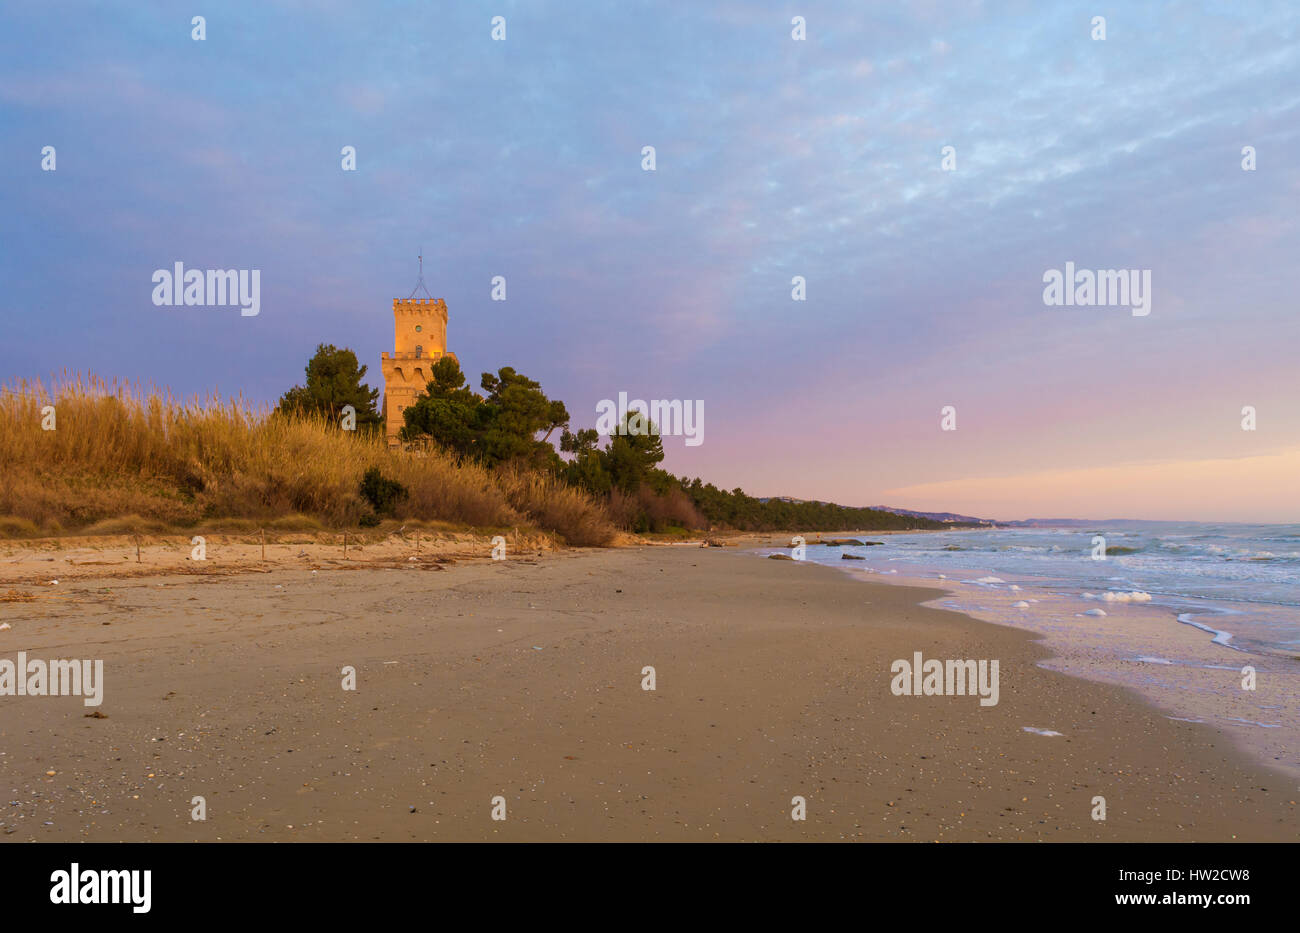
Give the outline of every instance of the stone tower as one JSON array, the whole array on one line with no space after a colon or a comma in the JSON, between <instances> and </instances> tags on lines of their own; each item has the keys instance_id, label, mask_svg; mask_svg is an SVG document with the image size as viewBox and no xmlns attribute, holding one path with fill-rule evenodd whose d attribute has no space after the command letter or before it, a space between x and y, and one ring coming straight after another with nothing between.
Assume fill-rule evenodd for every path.
<instances>
[{"instance_id":1,"label":"stone tower","mask_svg":"<svg viewBox=\"0 0 1300 933\"><path fill-rule=\"evenodd\" d=\"M399 446L398 432L404 425L402 410L415 401L416 397L426 389L433 365L444 356L457 357L446 350L448 314L445 300L426 298L393 299L394 329L394 351L381 354L381 368L384 379L384 418L389 446ZM416 292L423 286L422 276Z\"/></svg>"}]
</instances>

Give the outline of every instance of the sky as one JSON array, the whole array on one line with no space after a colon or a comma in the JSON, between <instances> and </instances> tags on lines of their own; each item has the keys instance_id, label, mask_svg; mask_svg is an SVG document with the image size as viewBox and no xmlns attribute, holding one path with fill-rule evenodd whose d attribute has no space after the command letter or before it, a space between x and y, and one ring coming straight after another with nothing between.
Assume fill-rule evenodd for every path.
<instances>
[{"instance_id":1,"label":"sky","mask_svg":"<svg viewBox=\"0 0 1300 933\"><path fill-rule=\"evenodd\" d=\"M429 290L448 302L448 341L469 377L510 364L567 404L574 429L594 426L602 398L679 399L703 404L703 444L664 437L667 470L753 493L1011 518L1056 517L1300 522L1300 9L1292 2L1193 3L951 2L386 2L50 3L0 6L0 382L77 372L270 404L296 382L317 343L352 347L380 385L379 354L393 345L391 301L414 290L420 253ZM260 269L261 310L155 306L153 273L179 262L192 269ZM1045 272L1073 268L1150 270L1151 310L1044 303ZM506 278L506 301L491 300L493 276ZM342 147L356 147L356 171L342 169ZM56 149L55 171L41 170L45 146ZM204 14L206 38L193 39L193 15ZM505 40L493 40L492 17L505 17ZM1255 409L1255 430L1242 430L1244 406Z\"/></svg>"}]
</instances>

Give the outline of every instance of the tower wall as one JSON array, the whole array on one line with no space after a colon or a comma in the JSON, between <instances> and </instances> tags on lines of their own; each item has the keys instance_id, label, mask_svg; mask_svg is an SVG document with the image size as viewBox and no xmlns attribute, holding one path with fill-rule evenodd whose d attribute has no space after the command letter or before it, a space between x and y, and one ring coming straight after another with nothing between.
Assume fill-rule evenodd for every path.
<instances>
[{"instance_id":1,"label":"tower wall","mask_svg":"<svg viewBox=\"0 0 1300 933\"><path fill-rule=\"evenodd\" d=\"M446 334L448 315L445 301L441 299L394 299L393 306L395 329L394 349L396 353L414 353L417 347L421 347L425 356L446 353Z\"/></svg>"},{"instance_id":2,"label":"tower wall","mask_svg":"<svg viewBox=\"0 0 1300 933\"><path fill-rule=\"evenodd\" d=\"M446 350L448 313L444 299L393 299L394 328L394 352L381 354L381 369L384 379L384 415L389 445L396 446L400 443L396 434L405 424L401 413L427 388L433 365L444 356L456 357Z\"/></svg>"}]
</instances>

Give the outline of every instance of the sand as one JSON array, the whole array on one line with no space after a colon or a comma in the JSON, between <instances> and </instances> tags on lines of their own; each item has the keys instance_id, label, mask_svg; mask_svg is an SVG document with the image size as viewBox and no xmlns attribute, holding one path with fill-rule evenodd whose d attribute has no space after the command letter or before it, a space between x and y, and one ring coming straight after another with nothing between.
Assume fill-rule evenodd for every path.
<instances>
[{"instance_id":1,"label":"sand","mask_svg":"<svg viewBox=\"0 0 1300 933\"><path fill-rule=\"evenodd\" d=\"M1214 724L1226 738L1250 758L1287 775L1289 785L1300 779L1300 665L1280 652L1261 652L1255 647L1232 647L1215 643L1207 631L1176 622L1169 608L1144 602L1105 602L1080 598L1053 589L1046 599L996 586L974 586L961 582L984 575L977 571L951 571L942 582L901 573L888 579L893 583L943 587L950 596L929 603L1032 632L1051 654L1043 666L1090 680L1131 688L1170 717ZM1255 690L1242 690L1243 668L1249 664L1256 672ZM1107 616L1084 620L1080 614L1102 606ZM1011 608L1023 596L1032 600L1026 609ZM1020 581L1033 588L1042 581L1025 579Z\"/></svg>"},{"instance_id":2,"label":"sand","mask_svg":"<svg viewBox=\"0 0 1300 933\"><path fill-rule=\"evenodd\" d=\"M1250 762L1211 726L1171 721L1130 692L1042 668L1047 652L1026 633L920 605L934 590L862 582L830 568L762 559L733 548L655 546L439 563L389 554L374 562L287 557L256 573L215 566L191 573L151 571L145 563L122 575L120 562L77 568L56 558L57 586L25 563L0 564L0 587L38 598L0 603L0 657L104 659L105 701L92 710L78 697L0 697L1 840L623 840L1104 840L1109 841L1296 840L1298 826L1295 781ZM919 651L927 658L1000 660L1000 703L987 708L971 696L897 697L890 692L890 663ZM790 819L795 796L806 799L806 821ZM356 691L342 689L344 667L356 668ZM205 798L206 821L191 819L195 796ZM1096 795L1106 797L1106 820L1092 819ZM641 689L647 665L655 668L656 690ZM491 818L497 797L504 799L506 820Z\"/></svg>"}]
</instances>

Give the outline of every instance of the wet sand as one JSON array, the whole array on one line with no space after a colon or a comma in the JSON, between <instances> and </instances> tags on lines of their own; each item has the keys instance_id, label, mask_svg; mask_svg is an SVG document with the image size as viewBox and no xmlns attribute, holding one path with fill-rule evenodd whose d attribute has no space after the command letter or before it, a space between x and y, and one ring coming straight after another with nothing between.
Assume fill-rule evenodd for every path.
<instances>
[{"instance_id":1,"label":"wet sand","mask_svg":"<svg viewBox=\"0 0 1300 933\"><path fill-rule=\"evenodd\" d=\"M1171 721L1129 691L1040 668L1047 653L1029 634L919 605L939 591L860 582L836 570L717 548L656 546L476 561L279 565L262 572L114 576L112 567L43 589L33 580L3 582L40 598L0 603L0 657L104 659L104 704L88 709L80 697L0 697L0 840L1104 840L1109 841L1294 840L1299 836L1295 781L1247 762L1213 726ZM918 650L927 658L1000 660L1000 703L987 708L972 696L894 697L889 664ZM794 796L807 799L807 821L790 819ZM190 819L195 795L206 798L207 821ZM343 667L356 668L356 691L342 690ZM1092 820L1095 796L1106 797L1107 819ZM641 689L645 666L655 667L656 690ZM492 820L494 797L505 798L506 820Z\"/></svg>"},{"instance_id":2,"label":"wet sand","mask_svg":"<svg viewBox=\"0 0 1300 933\"><path fill-rule=\"evenodd\" d=\"M1211 724L1245 756L1286 774L1292 786L1300 779L1300 670L1293 658L1238 645L1217 644L1204 630L1177 622L1169 608L1142 602L1107 602L1079 598L1036 586L1040 581L1016 577L1031 590L1013 591L1001 586L966 584L986 571L950 572L942 582L908 573L895 575L861 574L867 578L920 586L942 586L949 596L927 603L1029 631L1051 652L1042 665L1056 671L1131 689L1172 717ZM1254 689L1243 689L1243 670L1248 664L1255 672ZM1090 619L1080 614L1103 607L1104 617ZM1027 608L1013 608L1023 598L1030 600Z\"/></svg>"}]
</instances>

